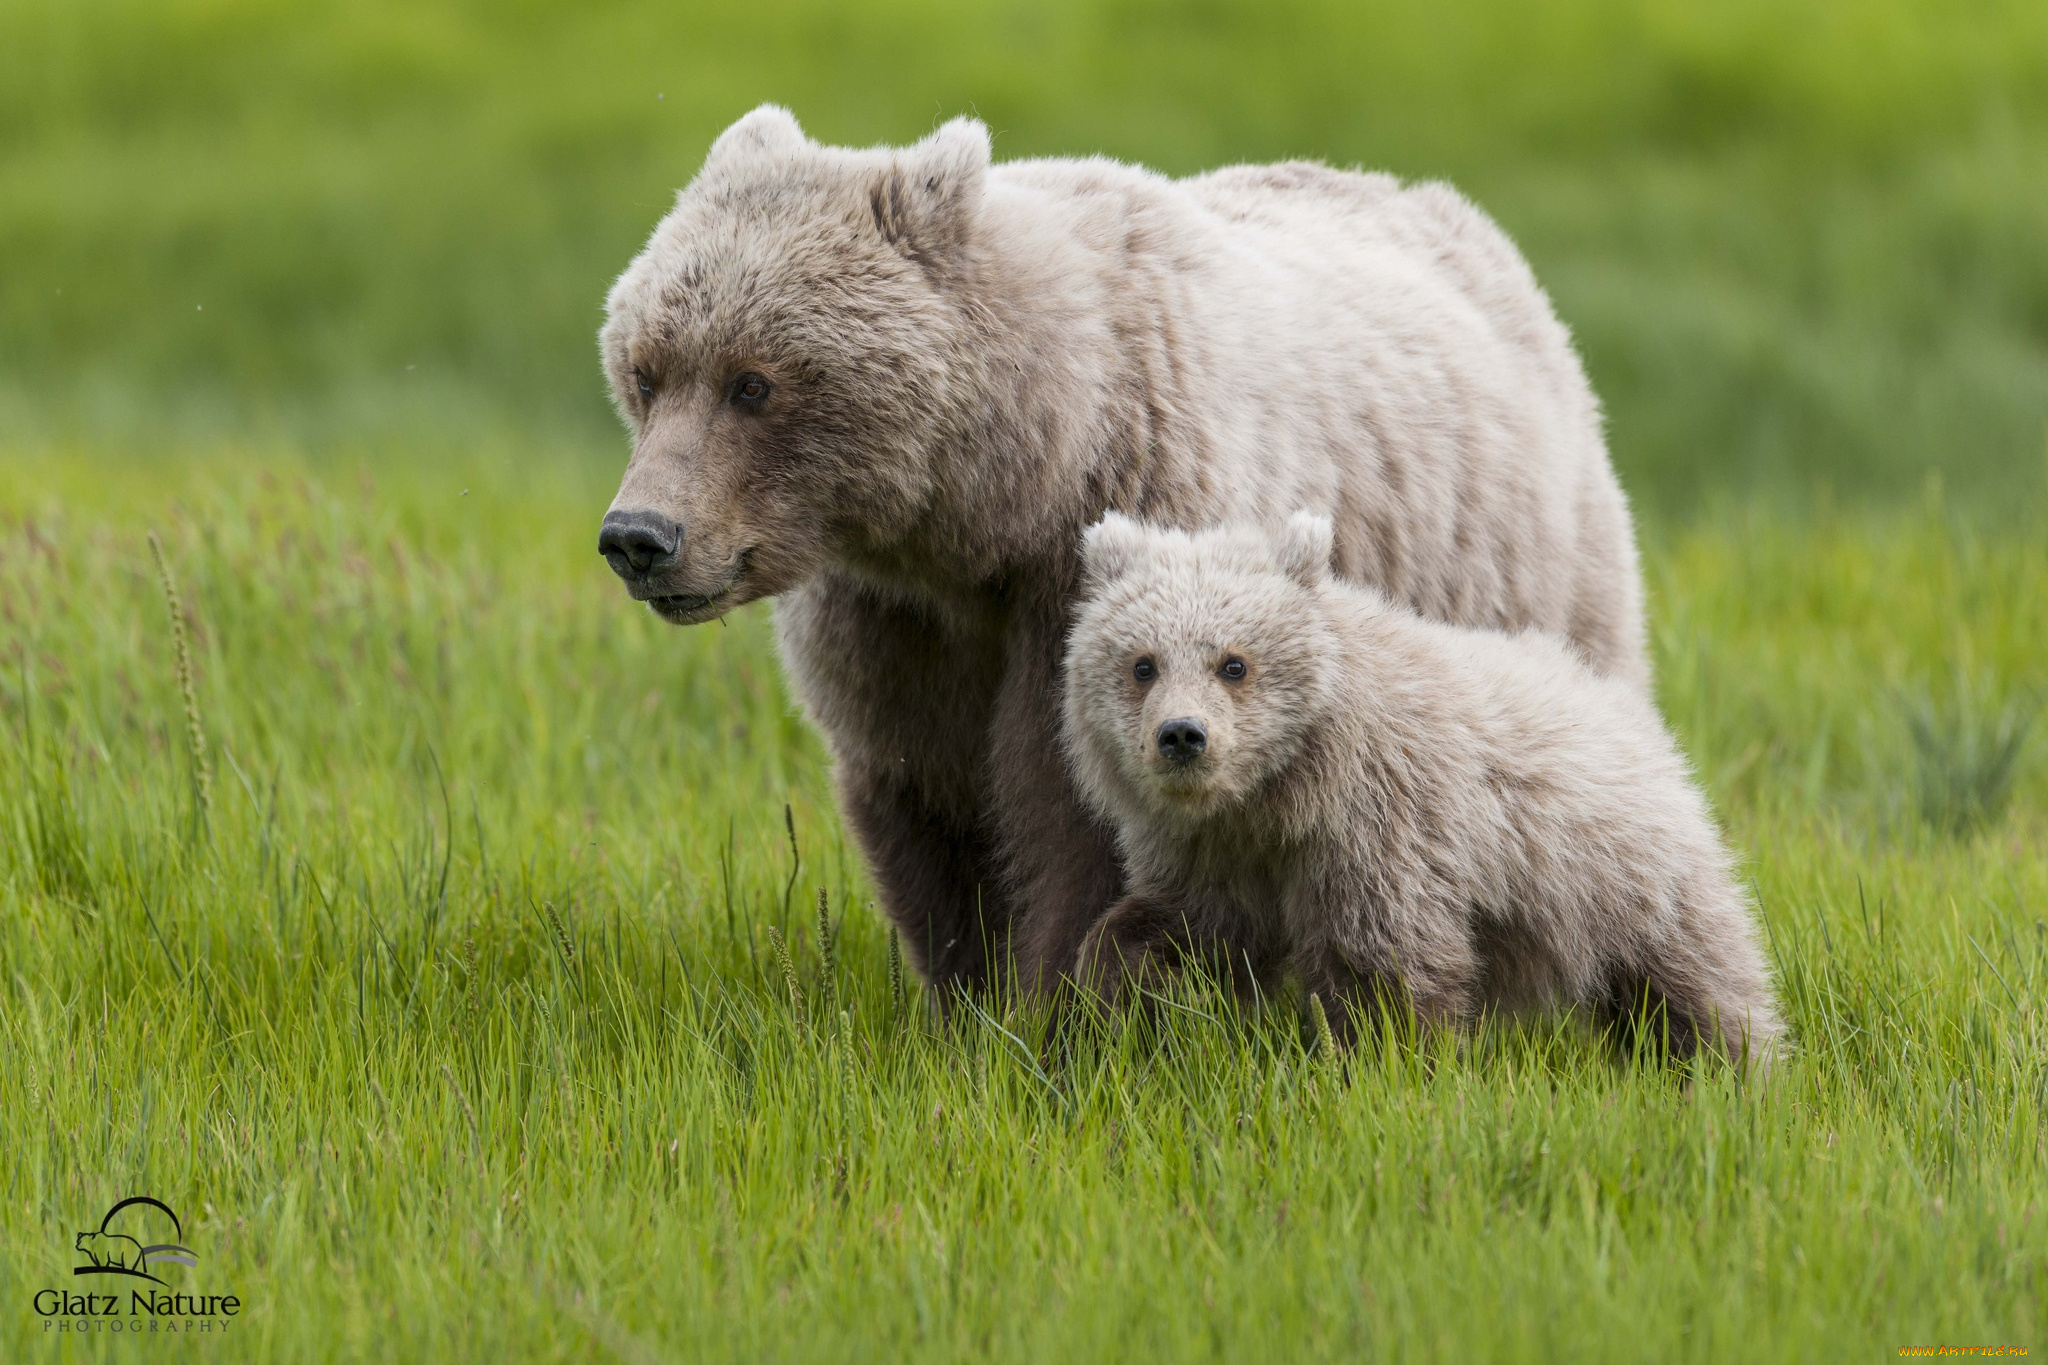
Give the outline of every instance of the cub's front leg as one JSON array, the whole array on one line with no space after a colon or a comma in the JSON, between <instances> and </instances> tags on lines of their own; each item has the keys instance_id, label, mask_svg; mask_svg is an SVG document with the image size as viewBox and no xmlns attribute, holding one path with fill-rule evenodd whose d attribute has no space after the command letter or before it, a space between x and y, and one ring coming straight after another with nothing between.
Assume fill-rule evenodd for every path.
<instances>
[{"instance_id":1,"label":"cub's front leg","mask_svg":"<svg viewBox=\"0 0 2048 1365\"><path fill-rule=\"evenodd\" d=\"M1087 931L1078 950L1075 977L1080 986L1114 1008L1142 991L1157 991L1192 965L1198 965L1245 999L1273 986L1283 958L1256 925L1241 922L1241 918L1195 907L1152 893L1136 891L1124 896Z\"/></svg>"},{"instance_id":2,"label":"cub's front leg","mask_svg":"<svg viewBox=\"0 0 2048 1365\"><path fill-rule=\"evenodd\" d=\"M1137 894L1124 896L1092 925L1080 943L1074 975L1079 985L1111 1008L1118 1007L1143 990L1157 990L1178 971L1190 945L1191 934L1183 916L1164 902Z\"/></svg>"},{"instance_id":3,"label":"cub's front leg","mask_svg":"<svg viewBox=\"0 0 2048 1365\"><path fill-rule=\"evenodd\" d=\"M1470 1017L1476 1011L1481 969L1464 902L1421 866L1402 870L1383 862L1377 866L1344 868L1293 893L1289 910L1294 965L1307 990L1320 996L1334 1034L1347 1043L1361 1028L1374 1028L1383 1014L1413 1018L1423 1026L1449 1025Z\"/></svg>"}]
</instances>

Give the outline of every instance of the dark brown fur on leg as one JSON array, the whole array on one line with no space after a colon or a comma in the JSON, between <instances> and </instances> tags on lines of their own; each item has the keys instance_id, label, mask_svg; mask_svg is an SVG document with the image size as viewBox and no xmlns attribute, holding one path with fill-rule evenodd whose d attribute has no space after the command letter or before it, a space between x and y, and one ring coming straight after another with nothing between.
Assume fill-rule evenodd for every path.
<instances>
[{"instance_id":1,"label":"dark brown fur on leg","mask_svg":"<svg viewBox=\"0 0 2048 1365\"><path fill-rule=\"evenodd\" d=\"M1277 984L1280 964L1269 947L1234 935L1211 919L1178 907L1128 894L1092 925L1078 947L1073 977L1079 986L1114 1008L1138 990L1161 991L1174 977L1199 968L1247 1002Z\"/></svg>"},{"instance_id":2,"label":"dark brown fur on leg","mask_svg":"<svg viewBox=\"0 0 2048 1365\"><path fill-rule=\"evenodd\" d=\"M1009 911L986 829L988 793L984 768L989 720L1002 666L1000 613L969 597L949 611L911 607L848 576L829 572L777 603L777 630L792 680L833 750L842 808L911 959L934 985L984 989L1009 934Z\"/></svg>"},{"instance_id":3,"label":"dark brown fur on leg","mask_svg":"<svg viewBox=\"0 0 2048 1365\"><path fill-rule=\"evenodd\" d=\"M1188 936L1183 916L1167 907L1141 898L1125 897L1094 923L1081 940L1073 973L1076 983L1112 1008L1122 1005L1140 990L1156 990L1179 969L1188 951Z\"/></svg>"},{"instance_id":4,"label":"dark brown fur on leg","mask_svg":"<svg viewBox=\"0 0 2048 1365\"><path fill-rule=\"evenodd\" d=\"M1346 1045L1365 1033L1381 1034L1390 1026L1406 1034L1417 1028L1451 1027L1472 1016L1476 1006L1476 964L1467 941L1458 935L1407 935L1397 944L1388 938L1363 959L1328 946L1303 954L1297 961L1306 989L1320 996L1336 1042Z\"/></svg>"},{"instance_id":5,"label":"dark brown fur on leg","mask_svg":"<svg viewBox=\"0 0 2048 1365\"><path fill-rule=\"evenodd\" d=\"M914 793L877 784L854 786L860 779L849 775L841 784L842 805L850 828L867 856L884 905L899 932L910 960L933 985L979 990L989 984L992 959L1001 951L1006 919L1000 888L985 872L990 860L984 839L923 807Z\"/></svg>"},{"instance_id":6,"label":"dark brown fur on leg","mask_svg":"<svg viewBox=\"0 0 2048 1365\"><path fill-rule=\"evenodd\" d=\"M1645 1052L1657 1060L1679 1062L1693 1058L1701 1048L1701 1023L1683 1008L1677 1007L1656 982L1645 976L1618 978L1609 988L1607 998L1597 1014L1601 1023L1611 1030L1622 1056L1632 1057Z\"/></svg>"},{"instance_id":7,"label":"dark brown fur on leg","mask_svg":"<svg viewBox=\"0 0 2048 1365\"><path fill-rule=\"evenodd\" d=\"M1123 879L1112 836L1082 805L1063 758L1060 742L1060 657L1064 620L1055 610L1021 608L1008 643L1005 675L989 737L989 777L1007 886L1018 916L1011 948L1017 985L1026 992L1053 990L1074 973L1082 941L1123 891Z\"/></svg>"},{"instance_id":8,"label":"dark brown fur on leg","mask_svg":"<svg viewBox=\"0 0 2048 1365\"><path fill-rule=\"evenodd\" d=\"M1362 1037L1382 1037L1391 1030L1396 1036L1408 1036L1421 1024L1450 1021L1441 1008L1425 1013L1397 977L1380 973L1360 974L1341 968L1337 972L1307 976L1304 981L1305 989L1320 1000L1334 1040L1341 1047L1350 1047Z\"/></svg>"},{"instance_id":9,"label":"dark brown fur on leg","mask_svg":"<svg viewBox=\"0 0 2048 1365\"><path fill-rule=\"evenodd\" d=\"M1597 1017L1611 1030L1623 1055L1631 1058L1642 1052L1671 1063L1686 1062L1708 1052L1749 1071L1763 1074L1773 1061L1770 1043L1755 1044L1749 1033L1749 1021L1721 1002L1740 998L1712 991L1711 982L1695 981L1683 973L1652 973L1617 977Z\"/></svg>"}]
</instances>

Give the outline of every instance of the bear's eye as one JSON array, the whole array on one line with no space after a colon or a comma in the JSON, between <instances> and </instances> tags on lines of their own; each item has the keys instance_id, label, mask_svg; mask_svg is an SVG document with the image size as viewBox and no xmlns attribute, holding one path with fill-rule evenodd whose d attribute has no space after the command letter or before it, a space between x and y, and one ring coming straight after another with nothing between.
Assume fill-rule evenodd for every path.
<instances>
[{"instance_id":1,"label":"bear's eye","mask_svg":"<svg viewBox=\"0 0 2048 1365\"><path fill-rule=\"evenodd\" d=\"M1152 681L1157 675L1157 671L1154 661L1148 657L1139 659L1133 667L1133 676L1138 682L1145 683Z\"/></svg>"},{"instance_id":2,"label":"bear's eye","mask_svg":"<svg viewBox=\"0 0 2048 1365\"><path fill-rule=\"evenodd\" d=\"M631 370L639 393L643 399L651 400L655 395L655 382L642 370L636 366Z\"/></svg>"},{"instance_id":3,"label":"bear's eye","mask_svg":"<svg viewBox=\"0 0 2048 1365\"><path fill-rule=\"evenodd\" d=\"M1233 681L1242 680L1246 675L1246 665L1242 659L1235 656L1229 656L1222 665L1219 671L1223 678Z\"/></svg>"},{"instance_id":4,"label":"bear's eye","mask_svg":"<svg viewBox=\"0 0 2048 1365\"><path fill-rule=\"evenodd\" d=\"M748 372L738 376L733 380L729 389L729 401L735 405L752 408L760 405L770 394L772 387L764 377L756 373Z\"/></svg>"}]
</instances>

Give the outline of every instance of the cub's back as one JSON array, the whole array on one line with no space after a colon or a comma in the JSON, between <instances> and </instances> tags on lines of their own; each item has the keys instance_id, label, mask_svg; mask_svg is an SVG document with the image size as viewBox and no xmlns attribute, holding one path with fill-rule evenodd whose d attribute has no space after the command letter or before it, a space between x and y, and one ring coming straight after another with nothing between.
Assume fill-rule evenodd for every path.
<instances>
[{"instance_id":1,"label":"cub's back","mask_svg":"<svg viewBox=\"0 0 2048 1365\"><path fill-rule=\"evenodd\" d=\"M1344 689L1361 708L1371 708L1391 730L1387 738L1434 765L1450 800L1461 785L1508 785L1528 795L1546 793L1578 810L1589 800L1608 817L1634 818L1624 809L1635 792L1667 810L1674 800L1690 809L1696 798L1688 765L1650 697L1636 683L1596 671L1569 643L1536 628L1509 632L1445 624L1388 601L1378 590L1332 578L1320 591L1344 650Z\"/></svg>"}]
</instances>

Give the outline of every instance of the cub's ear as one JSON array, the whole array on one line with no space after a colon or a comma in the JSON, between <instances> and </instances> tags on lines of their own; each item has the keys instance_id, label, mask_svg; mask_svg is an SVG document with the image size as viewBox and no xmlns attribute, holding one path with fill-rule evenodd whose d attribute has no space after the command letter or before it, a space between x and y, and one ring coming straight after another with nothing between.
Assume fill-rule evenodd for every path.
<instances>
[{"instance_id":1,"label":"cub's ear","mask_svg":"<svg viewBox=\"0 0 2048 1365\"><path fill-rule=\"evenodd\" d=\"M774 104L763 104L730 125L714 142L706 159L706 167L728 160L777 160L795 155L811 145L793 114L785 108Z\"/></svg>"},{"instance_id":2,"label":"cub's ear","mask_svg":"<svg viewBox=\"0 0 2048 1365\"><path fill-rule=\"evenodd\" d=\"M1313 587L1329 575L1333 553L1333 529L1328 517L1300 510L1292 516L1275 543L1275 553L1281 570L1305 587Z\"/></svg>"},{"instance_id":3,"label":"cub's ear","mask_svg":"<svg viewBox=\"0 0 2048 1365\"><path fill-rule=\"evenodd\" d=\"M970 238L983 195L991 154L989 131L981 121L964 117L952 119L922 141L896 155L871 187L870 202L876 224L882 235L923 268L943 267Z\"/></svg>"},{"instance_id":4,"label":"cub's ear","mask_svg":"<svg viewBox=\"0 0 2048 1365\"><path fill-rule=\"evenodd\" d=\"M1102 518L1083 532L1081 546L1083 571L1089 582L1097 586L1108 583L1129 570L1144 550L1149 533L1141 523L1113 510L1106 511Z\"/></svg>"}]
</instances>

